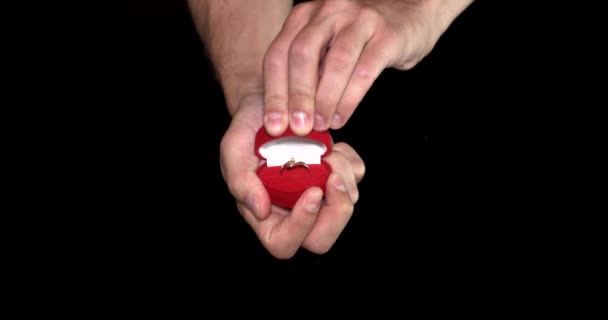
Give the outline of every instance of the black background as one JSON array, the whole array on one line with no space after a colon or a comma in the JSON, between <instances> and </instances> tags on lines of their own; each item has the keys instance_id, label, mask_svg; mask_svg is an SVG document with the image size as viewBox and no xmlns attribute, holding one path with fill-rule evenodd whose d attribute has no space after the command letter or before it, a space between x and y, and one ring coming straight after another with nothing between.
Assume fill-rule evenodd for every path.
<instances>
[{"instance_id":1,"label":"black background","mask_svg":"<svg viewBox=\"0 0 608 320\"><path fill-rule=\"evenodd\" d=\"M89 266L111 278L147 279L155 276L170 281L207 281L208 274L200 270L231 271L229 278L295 275L341 274L375 282L395 278L424 286L443 281L467 281L474 278L508 282L538 271L537 263L554 247L553 239L546 237L546 216L561 202L549 191L557 179L551 153L562 137L555 129L553 101L569 99L562 81L569 64L558 64L567 49L559 40L568 37L555 18L539 20L540 9L495 1L477 1L460 16L440 40L433 52L415 68L406 72L387 70L381 75L344 129L332 132L335 140L348 142L363 156L368 170L360 186L361 197L350 222L331 251L322 257L302 251L290 260L277 260L269 255L240 216L219 172L219 143L230 121L222 96L184 1L155 1L91 2L81 5L76 24L71 26L63 51L52 64L62 76L56 91L60 107L53 110L69 119L58 129L57 157L70 174L53 173L69 186L53 202L74 215L60 220L71 226L61 247L67 256L79 258L85 271Z\"/></svg>"}]
</instances>

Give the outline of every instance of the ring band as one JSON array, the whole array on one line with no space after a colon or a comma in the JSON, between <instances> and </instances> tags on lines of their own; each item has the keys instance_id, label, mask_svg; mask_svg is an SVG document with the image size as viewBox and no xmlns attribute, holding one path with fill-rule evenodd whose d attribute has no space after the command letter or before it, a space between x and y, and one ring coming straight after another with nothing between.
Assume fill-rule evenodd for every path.
<instances>
[{"instance_id":1,"label":"ring band","mask_svg":"<svg viewBox=\"0 0 608 320\"><path fill-rule=\"evenodd\" d=\"M304 162L300 161L296 162L294 158L291 158L290 160L285 163L282 167L280 171L280 175L282 175L282 172L286 169L290 170L297 167L305 167L310 174L310 169L308 165Z\"/></svg>"}]
</instances>

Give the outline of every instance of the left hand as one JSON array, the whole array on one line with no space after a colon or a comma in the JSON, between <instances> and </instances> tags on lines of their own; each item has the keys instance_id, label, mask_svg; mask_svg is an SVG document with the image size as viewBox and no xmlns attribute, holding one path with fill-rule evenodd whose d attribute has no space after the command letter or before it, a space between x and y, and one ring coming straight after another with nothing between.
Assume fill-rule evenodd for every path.
<instances>
[{"instance_id":1,"label":"left hand","mask_svg":"<svg viewBox=\"0 0 608 320\"><path fill-rule=\"evenodd\" d=\"M317 0L302 3L293 8L282 29L267 51L264 63L265 107L264 123L267 131L274 136L282 134L288 126L298 135L305 135L312 130L323 131L329 128L338 129L344 125L383 69L393 67L402 70L410 69L431 51L442 30L441 20L436 17L440 3L426 0Z\"/></svg>"},{"instance_id":2,"label":"left hand","mask_svg":"<svg viewBox=\"0 0 608 320\"><path fill-rule=\"evenodd\" d=\"M238 210L254 231L266 249L275 257L285 259L292 257L300 247L319 254L327 252L333 245L350 219L359 196L357 185L364 175L365 167L361 157L346 143L337 143L332 146L332 152L323 159L331 165L333 172L328 179L325 195L319 187L312 187L305 191L291 211L272 205L267 192L256 174L260 161L254 153L255 132L262 126L262 112L263 96L254 94L241 100L230 126L222 140L220 153L222 173L231 193L236 198Z\"/></svg>"}]
</instances>

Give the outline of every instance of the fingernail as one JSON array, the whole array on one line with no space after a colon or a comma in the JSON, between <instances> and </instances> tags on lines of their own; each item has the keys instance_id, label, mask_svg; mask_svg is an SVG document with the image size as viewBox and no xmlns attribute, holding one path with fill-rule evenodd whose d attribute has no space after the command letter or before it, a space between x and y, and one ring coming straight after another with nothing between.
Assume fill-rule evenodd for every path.
<instances>
[{"instance_id":1,"label":"fingernail","mask_svg":"<svg viewBox=\"0 0 608 320\"><path fill-rule=\"evenodd\" d=\"M324 130L326 126L324 117L318 114L316 114L315 117L314 129L318 131Z\"/></svg>"},{"instance_id":2,"label":"fingernail","mask_svg":"<svg viewBox=\"0 0 608 320\"><path fill-rule=\"evenodd\" d=\"M336 173L333 178L332 183L333 186L337 189L343 192L347 192L346 186L341 174L337 173Z\"/></svg>"},{"instance_id":3,"label":"fingernail","mask_svg":"<svg viewBox=\"0 0 608 320\"><path fill-rule=\"evenodd\" d=\"M337 114L334 114L332 121L332 125L331 125L334 129L338 128L342 125L342 121L341 117Z\"/></svg>"},{"instance_id":4,"label":"fingernail","mask_svg":"<svg viewBox=\"0 0 608 320\"><path fill-rule=\"evenodd\" d=\"M304 129L306 128L309 121L309 117L306 113L301 111L297 111L292 113L291 121L293 126L298 129Z\"/></svg>"},{"instance_id":5,"label":"fingernail","mask_svg":"<svg viewBox=\"0 0 608 320\"><path fill-rule=\"evenodd\" d=\"M308 212L313 213L317 213L319 210L321 203L322 198L322 194L320 191L316 191L311 193L306 201L305 208Z\"/></svg>"},{"instance_id":6,"label":"fingernail","mask_svg":"<svg viewBox=\"0 0 608 320\"><path fill-rule=\"evenodd\" d=\"M271 134L278 134L281 129L283 125L283 117L281 113L277 112L270 112L265 116L265 120L266 128Z\"/></svg>"},{"instance_id":7,"label":"fingernail","mask_svg":"<svg viewBox=\"0 0 608 320\"><path fill-rule=\"evenodd\" d=\"M258 217L259 211L258 204L256 200L255 194L252 192L247 196L246 203L246 204L250 211L251 210L256 217Z\"/></svg>"}]
</instances>

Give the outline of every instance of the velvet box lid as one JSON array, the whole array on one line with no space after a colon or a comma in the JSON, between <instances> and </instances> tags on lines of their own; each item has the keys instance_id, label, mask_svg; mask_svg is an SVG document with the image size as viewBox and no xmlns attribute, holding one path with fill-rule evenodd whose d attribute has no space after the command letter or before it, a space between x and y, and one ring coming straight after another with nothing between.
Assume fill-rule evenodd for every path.
<instances>
[{"instance_id":1,"label":"velvet box lid","mask_svg":"<svg viewBox=\"0 0 608 320\"><path fill-rule=\"evenodd\" d=\"M269 135L262 126L256 134L255 143L255 150L258 157L265 160L257 170L257 174L268 192L272 204L283 207L292 208L304 191L313 186L317 186L324 191L329 176L332 171L331 166L322 158L331 152L332 140L329 131L320 132L314 131L305 136L298 136L288 128L281 136L275 137ZM293 159L296 162L304 162L309 167L299 166L291 168L283 168L284 164Z\"/></svg>"}]
</instances>

